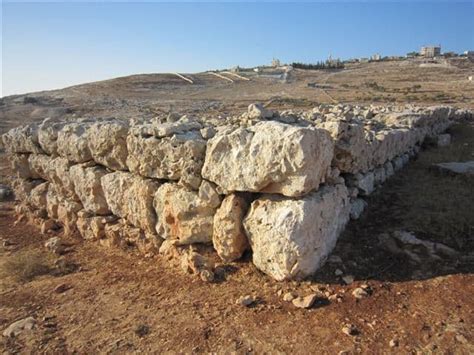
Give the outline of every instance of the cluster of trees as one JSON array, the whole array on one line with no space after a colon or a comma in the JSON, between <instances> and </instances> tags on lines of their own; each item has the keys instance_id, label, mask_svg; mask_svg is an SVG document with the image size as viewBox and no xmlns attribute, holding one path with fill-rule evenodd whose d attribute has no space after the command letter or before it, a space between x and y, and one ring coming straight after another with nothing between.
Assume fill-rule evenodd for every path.
<instances>
[{"instance_id":1,"label":"cluster of trees","mask_svg":"<svg viewBox=\"0 0 474 355\"><path fill-rule=\"evenodd\" d=\"M302 69L316 70L319 69L343 69L344 67L344 63L339 60L327 60L325 61L320 61L316 63L312 64L300 63L293 63L291 64L293 68Z\"/></svg>"}]
</instances>

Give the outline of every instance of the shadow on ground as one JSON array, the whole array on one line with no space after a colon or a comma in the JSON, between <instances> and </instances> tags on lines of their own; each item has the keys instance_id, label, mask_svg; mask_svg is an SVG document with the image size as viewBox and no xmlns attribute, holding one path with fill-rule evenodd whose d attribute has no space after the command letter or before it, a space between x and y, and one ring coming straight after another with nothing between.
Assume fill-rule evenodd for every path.
<instances>
[{"instance_id":1,"label":"shadow on ground","mask_svg":"<svg viewBox=\"0 0 474 355\"><path fill-rule=\"evenodd\" d=\"M441 148L425 147L418 157L371 195L368 199L368 207L359 220L350 222L325 266L313 277L314 281L328 283L341 283L343 275L352 275L357 280L404 281L430 278L443 275L474 272L474 177L445 175L432 169L431 164L445 162L474 160L474 123L464 123L452 127L449 132L452 136L452 145ZM421 240L454 251L451 255L436 257L425 255L419 250L415 251L420 260L415 260L407 253L394 253L379 239L381 234L407 230Z\"/></svg>"}]
</instances>

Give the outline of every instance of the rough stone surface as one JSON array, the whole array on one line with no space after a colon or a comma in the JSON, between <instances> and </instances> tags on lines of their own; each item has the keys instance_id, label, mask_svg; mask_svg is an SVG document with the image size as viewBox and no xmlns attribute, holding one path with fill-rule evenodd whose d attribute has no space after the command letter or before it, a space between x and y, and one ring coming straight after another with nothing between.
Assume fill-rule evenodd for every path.
<instances>
[{"instance_id":1,"label":"rough stone surface","mask_svg":"<svg viewBox=\"0 0 474 355\"><path fill-rule=\"evenodd\" d=\"M155 227L157 220L155 211L153 207L153 201L154 195L159 186L158 182L142 178L126 172L115 172L102 176L101 182L105 197L108 205L113 214L123 218L131 224L142 229L148 233L152 234L156 234Z\"/></svg>"},{"instance_id":2,"label":"rough stone surface","mask_svg":"<svg viewBox=\"0 0 474 355\"><path fill-rule=\"evenodd\" d=\"M38 140L38 125L34 123L29 125L17 127L12 129L6 133L2 135L2 141L6 151L10 153L43 153Z\"/></svg>"},{"instance_id":3,"label":"rough stone surface","mask_svg":"<svg viewBox=\"0 0 474 355\"><path fill-rule=\"evenodd\" d=\"M189 189L174 183L166 183L161 186L156 193L154 200L154 204L158 218L158 222L156 226L156 230L158 234L165 239L173 239L178 240L180 244L205 243L212 242L213 224L214 215L217 207L215 204L210 204L208 200L201 199L198 192Z\"/></svg>"},{"instance_id":4,"label":"rough stone surface","mask_svg":"<svg viewBox=\"0 0 474 355\"><path fill-rule=\"evenodd\" d=\"M91 166L87 164L81 164L75 165L70 168L70 177L74 184L74 189L86 211L99 215L106 215L111 213L107 203L101 183L101 178L107 174L105 168L98 166Z\"/></svg>"},{"instance_id":5,"label":"rough stone surface","mask_svg":"<svg viewBox=\"0 0 474 355\"><path fill-rule=\"evenodd\" d=\"M41 178L45 180L50 180L50 174L49 170L51 169L51 163L52 159L49 155L43 154L30 154L28 158L28 162L30 167L31 174L35 177Z\"/></svg>"},{"instance_id":6,"label":"rough stone surface","mask_svg":"<svg viewBox=\"0 0 474 355\"><path fill-rule=\"evenodd\" d=\"M72 162L81 163L92 160L92 155L88 145L87 133L91 123L85 122L80 122L78 123L71 123L65 126L58 132L57 145L58 154Z\"/></svg>"},{"instance_id":7,"label":"rough stone surface","mask_svg":"<svg viewBox=\"0 0 474 355\"><path fill-rule=\"evenodd\" d=\"M312 307L317 298L317 295L315 294L310 294L310 295L303 297L301 296L296 298L292 300L293 305L298 308L302 308L307 309Z\"/></svg>"},{"instance_id":8,"label":"rough stone surface","mask_svg":"<svg viewBox=\"0 0 474 355\"><path fill-rule=\"evenodd\" d=\"M98 163L103 165L113 170L128 170L126 162L128 154L127 145L128 125L120 121L116 120L117 121L99 122L91 125L88 131L88 146L90 150L92 158Z\"/></svg>"},{"instance_id":9,"label":"rough stone surface","mask_svg":"<svg viewBox=\"0 0 474 355\"><path fill-rule=\"evenodd\" d=\"M38 135L38 140L41 147L47 154L55 156L58 155L58 148L57 144L58 132L64 127L66 123L62 121L54 120L50 118L46 118L39 126Z\"/></svg>"},{"instance_id":10,"label":"rough stone surface","mask_svg":"<svg viewBox=\"0 0 474 355\"><path fill-rule=\"evenodd\" d=\"M359 218L367 206L367 202L364 200L360 198L358 198L351 202L350 213L350 218L354 220L360 219Z\"/></svg>"},{"instance_id":11,"label":"rough stone surface","mask_svg":"<svg viewBox=\"0 0 474 355\"><path fill-rule=\"evenodd\" d=\"M225 197L221 205L214 216L212 240L214 248L222 260L226 262L231 262L240 258L244 252L249 246L248 241L243 228L242 222L248 208L248 204L245 198L236 194L232 194Z\"/></svg>"},{"instance_id":12,"label":"rough stone surface","mask_svg":"<svg viewBox=\"0 0 474 355\"><path fill-rule=\"evenodd\" d=\"M30 154L25 154L17 153L15 154L9 154L8 157L10 164L11 169L14 173L17 178L26 179L37 179L41 177L30 169L29 158Z\"/></svg>"},{"instance_id":13,"label":"rough stone surface","mask_svg":"<svg viewBox=\"0 0 474 355\"><path fill-rule=\"evenodd\" d=\"M348 182L348 185L352 187L352 186L358 188L359 194L365 196L369 195L374 191L375 177L373 172L369 172L365 174L358 173L351 177Z\"/></svg>"},{"instance_id":14,"label":"rough stone surface","mask_svg":"<svg viewBox=\"0 0 474 355\"><path fill-rule=\"evenodd\" d=\"M469 161L465 162L452 162L436 164L435 163L434 167L442 171L455 174L468 175L474 175L474 161Z\"/></svg>"},{"instance_id":15,"label":"rough stone surface","mask_svg":"<svg viewBox=\"0 0 474 355\"><path fill-rule=\"evenodd\" d=\"M349 219L349 212L350 206L347 194L347 189L343 184L330 187L324 187L318 191L298 200L269 195L261 197L252 203L244 224L253 252L253 263L261 270L277 280L301 279L313 274L324 261L335 245L339 234Z\"/></svg>"},{"instance_id":16,"label":"rough stone surface","mask_svg":"<svg viewBox=\"0 0 474 355\"><path fill-rule=\"evenodd\" d=\"M241 191L279 193L288 196L301 196L317 188L324 178L329 168L332 157L333 145L328 134L322 130L290 126L277 122L261 122L250 128L240 128L229 134L218 134L208 142L205 162L202 173L203 177L217 184L225 192Z\"/></svg>"},{"instance_id":17,"label":"rough stone surface","mask_svg":"<svg viewBox=\"0 0 474 355\"><path fill-rule=\"evenodd\" d=\"M137 135L136 128L128 135L127 144L129 154L127 160L127 165L130 171L146 177L171 180L176 181L181 180L183 184L198 189L201 178L201 171L204 161L206 146L206 142L202 137L199 130L195 130L174 134L170 136L159 136ZM159 125L154 128L164 126Z\"/></svg>"}]
</instances>

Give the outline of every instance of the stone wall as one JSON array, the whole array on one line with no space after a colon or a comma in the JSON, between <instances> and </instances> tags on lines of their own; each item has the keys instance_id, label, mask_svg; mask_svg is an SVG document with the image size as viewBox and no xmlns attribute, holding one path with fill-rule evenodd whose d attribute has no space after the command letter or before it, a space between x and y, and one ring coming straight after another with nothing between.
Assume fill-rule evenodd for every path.
<instances>
[{"instance_id":1,"label":"stone wall","mask_svg":"<svg viewBox=\"0 0 474 355\"><path fill-rule=\"evenodd\" d=\"M136 120L128 122L112 119L97 120L85 119L71 123L46 119L41 123L13 129L2 136L3 145L8 154L15 177L13 188L19 201L18 212L41 225L43 232L58 223L67 233L98 241L104 245L133 245L146 254L156 254L162 246L202 243L212 244L218 255L227 263L239 259L247 249L251 249L254 263L259 269L278 280L299 279L309 276L324 263L349 219L358 218L367 203L363 199L416 155L424 138L437 136L458 119L473 117L472 112L445 107L416 108L412 107L363 107L343 105L322 105L308 112L287 111L278 113L269 111L258 105L251 105L248 111L240 116L217 119L194 119L172 115L147 122Z\"/></svg>"}]
</instances>

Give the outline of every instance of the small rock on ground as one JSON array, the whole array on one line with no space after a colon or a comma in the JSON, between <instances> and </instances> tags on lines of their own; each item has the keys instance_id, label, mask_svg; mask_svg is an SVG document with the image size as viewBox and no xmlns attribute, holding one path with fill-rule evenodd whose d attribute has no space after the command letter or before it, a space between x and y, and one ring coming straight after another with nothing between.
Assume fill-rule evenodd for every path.
<instances>
[{"instance_id":1,"label":"small rock on ground","mask_svg":"<svg viewBox=\"0 0 474 355\"><path fill-rule=\"evenodd\" d=\"M4 330L3 335L3 336L8 337L14 337L26 331L28 331L34 329L36 324L36 320L32 317L27 317L27 318L20 320L17 321L11 324L8 328Z\"/></svg>"},{"instance_id":2,"label":"small rock on ground","mask_svg":"<svg viewBox=\"0 0 474 355\"><path fill-rule=\"evenodd\" d=\"M248 307L256 302L256 298L250 295L247 295L239 297L236 303L246 307Z\"/></svg>"},{"instance_id":3,"label":"small rock on ground","mask_svg":"<svg viewBox=\"0 0 474 355\"><path fill-rule=\"evenodd\" d=\"M293 305L298 308L305 308L303 309L311 308L316 300L317 299L317 295L315 294L310 294L310 295L303 297L298 297L292 300Z\"/></svg>"}]
</instances>

